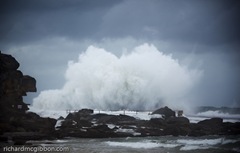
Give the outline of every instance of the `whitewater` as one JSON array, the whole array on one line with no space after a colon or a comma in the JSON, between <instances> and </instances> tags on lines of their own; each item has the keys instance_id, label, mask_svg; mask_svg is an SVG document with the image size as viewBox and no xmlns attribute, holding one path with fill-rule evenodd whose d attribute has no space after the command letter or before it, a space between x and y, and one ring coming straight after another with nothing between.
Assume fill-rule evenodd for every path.
<instances>
[{"instance_id":1,"label":"whitewater","mask_svg":"<svg viewBox=\"0 0 240 153\"><path fill-rule=\"evenodd\" d=\"M186 153L194 152L197 153L236 153L240 152L240 141L239 137L235 136L216 136L194 137L180 137L165 136L161 137L147 137L143 138L139 137L116 138L94 139L69 138L60 140L28 141L34 144L49 147L47 146L64 147L69 147L71 153L121 153L147 153L145 152L152 153Z\"/></svg>"},{"instance_id":2,"label":"whitewater","mask_svg":"<svg viewBox=\"0 0 240 153\"><path fill-rule=\"evenodd\" d=\"M33 101L32 105L35 109L54 110L80 109L87 108L105 110L119 110L123 109L136 110L152 110L165 105L175 109L182 109L192 104L186 98L191 90L199 81L202 75L202 70L196 69L190 69L188 65L182 65L178 60L173 58L172 55L168 55L161 52L153 44L144 44L134 48L133 50L125 52L119 57L104 49L93 46L89 46L86 51L80 54L77 61L69 61L67 69L65 73L65 82L62 88L42 91Z\"/></svg>"}]
</instances>

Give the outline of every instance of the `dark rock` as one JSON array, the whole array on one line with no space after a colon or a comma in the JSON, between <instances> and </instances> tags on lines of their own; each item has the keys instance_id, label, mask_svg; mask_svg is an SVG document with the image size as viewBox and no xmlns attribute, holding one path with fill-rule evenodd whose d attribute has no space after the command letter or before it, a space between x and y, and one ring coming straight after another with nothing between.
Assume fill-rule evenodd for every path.
<instances>
[{"instance_id":1,"label":"dark rock","mask_svg":"<svg viewBox=\"0 0 240 153\"><path fill-rule=\"evenodd\" d=\"M0 85L1 83L0 90L0 113L1 111L0 119L1 123L10 124L11 124L9 120L11 117L20 116L18 117L23 116L25 115L25 111L28 110L28 106L23 101L23 100L22 96L26 96L26 92L35 92L36 90L36 80L33 78L29 76L24 76L20 70L17 70L19 66L19 63L11 55L3 54L0 51L0 67L1 71L0 76ZM16 129L19 128L19 129L22 127L16 127ZM5 130L0 130L0 131L4 131Z\"/></svg>"},{"instance_id":2,"label":"dark rock","mask_svg":"<svg viewBox=\"0 0 240 153\"><path fill-rule=\"evenodd\" d=\"M161 114L163 117L164 118L166 119L170 117L175 117L175 112L166 106L163 108L158 109L151 113L154 114Z\"/></svg>"},{"instance_id":3,"label":"dark rock","mask_svg":"<svg viewBox=\"0 0 240 153\"><path fill-rule=\"evenodd\" d=\"M108 123L109 120L115 116L115 115L101 114L93 114L92 117L92 119L98 123L104 123L102 124Z\"/></svg>"},{"instance_id":4,"label":"dark rock","mask_svg":"<svg viewBox=\"0 0 240 153\"><path fill-rule=\"evenodd\" d=\"M94 129L102 132L111 131L113 130L111 129L106 125L104 124L102 125L98 125L91 128L92 129Z\"/></svg>"},{"instance_id":5,"label":"dark rock","mask_svg":"<svg viewBox=\"0 0 240 153\"><path fill-rule=\"evenodd\" d=\"M73 113L69 113L66 117L66 119L70 119L73 120L74 118L74 114Z\"/></svg>"},{"instance_id":6,"label":"dark rock","mask_svg":"<svg viewBox=\"0 0 240 153\"><path fill-rule=\"evenodd\" d=\"M92 114L92 119L98 123L100 123L107 124L105 123L112 124L128 124L130 122L135 121L137 120L133 117L126 115L121 115L123 114L118 115L114 115L102 114L94 114L93 116Z\"/></svg>"},{"instance_id":7,"label":"dark rock","mask_svg":"<svg viewBox=\"0 0 240 153\"><path fill-rule=\"evenodd\" d=\"M50 137L50 135L45 134L37 132L12 132L8 133L4 133L3 137L11 138L9 139L12 140L15 142L24 143L25 141L32 140L38 140L49 139Z\"/></svg>"},{"instance_id":8,"label":"dark rock","mask_svg":"<svg viewBox=\"0 0 240 153\"><path fill-rule=\"evenodd\" d=\"M21 82L21 90L27 92L36 92L37 91L36 86L36 81L33 77L26 75L22 77Z\"/></svg>"},{"instance_id":9,"label":"dark rock","mask_svg":"<svg viewBox=\"0 0 240 153\"><path fill-rule=\"evenodd\" d=\"M189 119L185 117L171 117L167 119L167 123L170 124L185 125L183 124L188 125L190 123Z\"/></svg>"},{"instance_id":10,"label":"dark rock","mask_svg":"<svg viewBox=\"0 0 240 153\"><path fill-rule=\"evenodd\" d=\"M216 118L211 119L202 121L198 123L190 123L188 118L184 117L175 117L168 114L166 119L158 118L153 118L148 121L142 120L138 120L130 116L124 115L95 114L87 113L76 112L69 114L66 118L62 123L62 125L57 132L55 131L57 137L66 137L68 136L72 137L91 138L98 138L121 137L134 137L135 135L131 132L123 131L118 129L130 129L141 134L136 136L163 136L167 135L180 136L199 136L219 134L240 134L239 124L231 123L223 123L222 119ZM112 124L116 125L115 128L110 129L106 124ZM93 126L97 124L97 126Z\"/></svg>"},{"instance_id":11,"label":"dark rock","mask_svg":"<svg viewBox=\"0 0 240 153\"><path fill-rule=\"evenodd\" d=\"M127 115L123 115L122 114L114 116L107 121L107 123L118 124L127 123L125 122L133 121L137 120L133 117Z\"/></svg>"},{"instance_id":12,"label":"dark rock","mask_svg":"<svg viewBox=\"0 0 240 153\"><path fill-rule=\"evenodd\" d=\"M77 122L77 126L80 127L91 127L93 125L90 121L86 120L80 120Z\"/></svg>"},{"instance_id":13,"label":"dark rock","mask_svg":"<svg viewBox=\"0 0 240 153\"><path fill-rule=\"evenodd\" d=\"M78 112L70 113L69 113L66 118L66 119L70 119L75 121L84 120L88 120L92 118L93 117L89 116L93 114L93 110L91 109L84 109L80 110Z\"/></svg>"},{"instance_id":14,"label":"dark rock","mask_svg":"<svg viewBox=\"0 0 240 153\"><path fill-rule=\"evenodd\" d=\"M112 131L103 131L98 129L90 128L91 129L87 129L87 135L88 133L87 137L92 138L107 138L114 137L118 137L117 134Z\"/></svg>"},{"instance_id":15,"label":"dark rock","mask_svg":"<svg viewBox=\"0 0 240 153\"><path fill-rule=\"evenodd\" d=\"M212 119L207 119L199 122L196 124L192 124L190 125L191 131L189 135L192 136L197 136L212 135L216 135L223 134L223 119L219 118L210 118Z\"/></svg>"},{"instance_id":16,"label":"dark rock","mask_svg":"<svg viewBox=\"0 0 240 153\"><path fill-rule=\"evenodd\" d=\"M0 142L8 142L8 137L0 136Z\"/></svg>"},{"instance_id":17,"label":"dark rock","mask_svg":"<svg viewBox=\"0 0 240 153\"><path fill-rule=\"evenodd\" d=\"M221 118L210 118L212 119L208 119L198 122L199 125L204 125L213 127L216 126L221 126L223 123L223 119Z\"/></svg>"},{"instance_id":18,"label":"dark rock","mask_svg":"<svg viewBox=\"0 0 240 153\"><path fill-rule=\"evenodd\" d=\"M78 128L87 127L91 127L92 125L92 123L90 121L86 120L80 120L76 121L71 119L64 119L66 120L62 121L62 123L60 127L60 128L64 129L62 128L66 129L71 128L69 129L74 128Z\"/></svg>"},{"instance_id":19,"label":"dark rock","mask_svg":"<svg viewBox=\"0 0 240 153\"><path fill-rule=\"evenodd\" d=\"M166 124L165 120L161 118L152 118L149 120L150 126L154 127L163 128Z\"/></svg>"},{"instance_id":20,"label":"dark rock","mask_svg":"<svg viewBox=\"0 0 240 153\"><path fill-rule=\"evenodd\" d=\"M69 136L73 137L88 138L106 138L113 137L117 137L119 136L115 133L114 133L113 129L110 129L107 125L103 124L104 125L99 125L87 128L80 128L76 129L76 128L69 129L69 128L65 130L61 130L58 132L65 136L63 137Z\"/></svg>"},{"instance_id":21,"label":"dark rock","mask_svg":"<svg viewBox=\"0 0 240 153\"><path fill-rule=\"evenodd\" d=\"M1 71L12 70L17 70L20 65L15 58L10 55L4 54L1 53L0 55L0 59Z\"/></svg>"},{"instance_id":22,"label":"dark rock","mask_svg":"<svg viewBox=\"0 0 240 153\"><path fill-rule=\"evenodd\" d=\"M69 128L75 128L76 126L76 122L74 125L74 121L70 119L65 119L62 123L60 127L60 128L64 129Z\"/></svg>"},{"instance_id":23,"label":"dark rock","mask_svg":"<svg viewBox=\"0 0 240 153\"><path fill-rule=\"evenodd\" d=\"M31 112L27 112L26 114L26 118L29 119L34 119L32 120L37 119L41 118L38 114Z\"/></svg>"},{"instance_id":24,"label":"dark rock","mask_svg":"<svg viewBox=\"0 0 240 153\"><path fill-rule=\"evenodd\" d=\"M207 131L202 128L203 127L195 123L191 123L190 126L191 132L190 130L189 136L194 136L195 137L207 135L206 131L207 133Z\"/></svg>"},{"instance_id":25,"label":"dark rock","mask_svg":"<svg viewBox=\"0 0 240 153\"><path fill-rule=\"evenodd\" d=\"M240 122L233 123L225 122L227 123L223 123L222 134L229 135L239 135L240 133Z\"/></svg>"},{"instance_id":26,"label":"dark rock","mask_svg":"<svg viewBox=\"0 0 240 153\"><path fill-rule=\"evenodd\" d=\"M165 135L163 129L159 128L154 127L156 128L151 127L153 128L148 128L144 127L146 128L139 128L134 131L141 133L141 136L164 136Z\"/></svg>"},{"instance_id":27,"label":"dark rock","mask_svg":"<svg viewBox=\"0 0 240 153\"><path fill-rule=\"evenodd\" d=\"M174 125L167 125L167 126L164 130L164 135L168 135L179 136L179 127L177 127Z\"/></svg>"},{"instance_id":28,"label":"dark rock","mask_svg":"<svg viewBox=\"0 0 240 153\"><path fill-rule=\"evenodd\" d=\"M25 145L26 144L26 140L18 139L16 140L14 140L14 145Z\"/></svg>"},{"instance_id":29,"label":"dark rock","mask_svg":"<svg viewBox=\"0 0 240 153\"><path fill-rule=\"evenodd\" d=\"M72 120L66 119L68 120L65 120L62 122L60 127L59 127L61 131L71 131L73 129L77 129L78 128L79 130L78 126L77 128L75 123L74 125L74 122Z\"/></svg>"},{"instance_id":30,"label":"dark rock","mask_svg":"<svg viewBox=\"0 0 240 153\"><path fill-rule=\"evenodd\" d=\"M179 136L185 136L189 135L190 131L190 130L189 126L177 126L174 124L168 124L166 128L164 130L164 135L168 135Z\"/></svg>"},{"instance_id":31,"label":"dark rock","mask_svg":"<svg viewBox=\"0 0 240 153\"><path fill-rule=\"evenodd\" d=\"M191 131L190 127L190 123L188 119L184 117L169 117L166 121L166 125L164 129L164 135L182 136L188 136Z\"/></svg>"},{"instance_id":32,"label":"dark rock","mask_svg":"<svg viewBox=\"0 0 240 153\"><path fill-rule=\"evenodd\" d=\"M90 115L94 113L95 112L91 109L82 109L78 111L79 114L84 115Z\"/></svg>"},{"instance_id":33,"label":"dark rock","mask_svg":"<svg viewBox=\"0 0 240 153\"><path fill-rule=\"evenodd\" d=\"M18 126L23 128L27 131L29 132L31 131L35 132L48 133L48 134L54 131L55 131L55 125L57 121L55 119L49 118L43 118L39 117L41 118L27 119L23 119L17 123L19 124Z\"/></svg>"},{"instance_id":34,"label":"dark rock","mask_svg":"<svg viewBox=\"0 0 240 153\"><path fill-rule=\"evenodd\" d=\"M60 116L57 120L64 120L64 117Z\"/></svg>"}]
</instances>

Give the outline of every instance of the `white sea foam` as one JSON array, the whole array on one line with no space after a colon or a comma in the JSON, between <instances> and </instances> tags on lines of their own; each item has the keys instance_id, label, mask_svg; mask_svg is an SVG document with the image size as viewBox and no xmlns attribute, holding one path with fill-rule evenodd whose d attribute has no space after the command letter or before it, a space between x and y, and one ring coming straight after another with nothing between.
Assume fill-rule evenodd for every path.
<instances>
[{"instance_id":1,"label":"white sea foam","mask_svg":"<svg viewBox=\"0 0 240 153\"><path fill-rule=\"evenodd\" d=\"M240 114L233 114L225 113L218 111L204 111L206 112L202 112L195 114L190 114L185 116L188 118L189 118L190 122L195 123L196 123L203 120L208 119L215 117L218 117L223 119L223 122L240 122Z\"/></svg>"},{"instance_id":2,"label":"white sea foam","mask_svg":"<svg viewBox=\"0 0 240 153\"><path fill-rule=\"evenodd\" d=\"M181 139L177 140L177 143L189 145L197 145L206 146L220 144L223 142L223 138L219 138L217 139L196 139L198 140L190 139Z\"/></svg>"},{"instance_id":3,"label":"white sea foam","mask_svg":"<svg viewBox=\"0 0 240 153\"><path fill-rule=\"evenodd\" d=\"M229 139L225 139L227 140L223 139L225 140L221 143L224 144L235 143L240 141L240 139L234 139L236 140Z\"/></svg>"},{"instance_id":4,"label":"white sea foam","mask_svg":"<svg viewBox=\"0 0 240 153\"><path fill-rule=\"evenodd\" d=\"M204 149L208 149L214 147L214 145L220 144L222 143L224 139L223 138L219 138L217 139L195 139L197 140L193 139L181 139L177 140L177 143L184 145L184 146L181 147L180 150L185 151L191 150Z\"/></svg>"},{"instance_id":5,"label":"white sea foam","mask_svg":"<svg viewBox=\"0 0 240 153\"><path fill-rule=\"evenodd\" d=\"M107 126L111 129L115 128L117 126L113 124L107 124Z\"/></svg>"},{"instance_id":6,"label":"white sea foam","mask_svg":"<svg viewBox=\"0 0 240 153\"><path fill-rule=\"evenodd\" d=\"M55 143L63 143L70 142L68 140L54 140Z\"/></svg>"},{"instance_id":7,"label":"white sea foam","mask_svg":"<svg viewBox=\"0 0 240 153\"><path fill-rule=\"evenodd\" d=\"M146 142L119 142L107 141L106 143L111 146L118 147L122 147L137 148L142 148L146 149L159 147L160 146L156 143Z\"/></svg>"},{"instance_id":8,"label":"white sea foam","mask_svg":"<svg viewBox=\"0 0 240 153\"><path fill-rule=\"evenodd\" d=\"M144 44L137 47L128 53L118 57L111 53L106 51L103 49L92 46L88 47L85 53L80 54L78 61L69 61L68 67L65 74L66 81L64 85L61 89L57 89L42 91L38 97L33 100L33 107L36 108L46 110L56 110L76 109L87 108L107 110L119 110L125 108L132 110L146 110L158 108L159 106L166 105L172 108L178 108L183 106L187 106L185 97L197 82L201 76L201 71L194 69L190 69L185 65L180 65L177 59L173 59L171 55L166 55L159 51L154 45Z\"/></svg>"},{"instance_id":9,"label":"white sea foam","mask_svg":"<svg viewBox=\"0 0 240 153\"><path fill-rule=\"evenodd\" d=\"M212 147L207 146L209 147L205 146L191 145L187 145L182 147L181 146L180 150L185 151L193 150L204 149L208 149Z\"/></svg>"},{"instance_id":10,"label":"white sea foam","mask_svg":"<svg viewBox=\"0 0 240 153\"><path fill-rule=\"evenodd\" d=\"M137 142L121 142L107 141L106 143L111 146L120 147L136 148L134 149L140 148L147 149L160 147L165 148L174 148L180 145L176 144L170 144L160 143L147 141Z\"/></svg>"},{"instance_id":11,"label":"white sea foam","mask_svg":"<svg viewBox=\"0 0 240 153\"><path fill-rule=\"evenodd\" d=\"M205 112L201 112L196 114L197 116L208 117L218 117L226 119L239 119L240 121L240 114L233 114L225 113L218 111L207 111Z\"/></svg>"},{"instance_id":12,"label":"white sea foam","mask_svg":"<svg viewBox=\"0 0 240 153\"><path fill-rule=\"evenodd\" d=\"M58 120L55 125L55 129L56 129L62 125L62 122L65 120Z\"/></svg>"},{"instance_id":13,"label":"white sea foam","mask_svg":"<svg viewBox=\"0 0 240 153\"><path fill-rule=\"evenodd\" d=\"M227 139L223 138L220 138L216 139L181 139L177 140L176 144L177 143L184 145L179 149L182 150L186 151L189 150L206 149L213 148L217 148L217 145L223 145L231 143L235 143L239 141L239 139L237 140Z\"/></svg>"},{"instance_id":14,"label":"white sea foam","mask_svg":"<svg viewBox=\"0 0 240 153\"><path fill-rule=\"evenodd\" d=\"M180 146L179 144L163 143L158 143L159 147L168 148L174 148Z\"/></svg>"},{"instance_id":15,"label":"white sea foam","mask_svg":"<svg viewBox=\"0 0 240 153\"><path fill-rule=\"evenodd\" d=\"M138 132L134 132L136 131L134 129L130 129L120 128L115 131L116 132L120 132L127 133L131 134L135 136L139 136L142 134Z\"/></svg>"}]
</instances>

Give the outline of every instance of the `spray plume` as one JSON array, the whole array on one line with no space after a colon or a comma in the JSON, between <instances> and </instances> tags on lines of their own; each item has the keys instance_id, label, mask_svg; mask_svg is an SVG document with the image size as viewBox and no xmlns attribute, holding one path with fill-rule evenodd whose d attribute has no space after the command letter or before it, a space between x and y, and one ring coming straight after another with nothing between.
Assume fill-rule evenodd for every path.
<instances>
[{"instance_id":1,"label":"spray plume","mask_svg":"<svg viewBox=\"0 0 240 153\"><path fill-rule=\"evenodd\" d=\"M63 87L59 89L42 91L39 96L34 99L33 103L33 107L38 109L57 110L76 109L87 108L107 110L118 110L122 109L137 110L151 110L161 106L166 105L175 108L175 109L187 105L184 100L192 88L198 81L201 76L201 71L194 69L188 69L187 66L180 65L177 60L173 59L171 55L166 55L161 52L153 45L144 44L134 48L129 54L124 54L120 57L115 56L115 55L100 48L89 46L87 50L84 53L80 54L78 61L69 61L65 75L66 81Z\"/></svg>"}]
</instances>

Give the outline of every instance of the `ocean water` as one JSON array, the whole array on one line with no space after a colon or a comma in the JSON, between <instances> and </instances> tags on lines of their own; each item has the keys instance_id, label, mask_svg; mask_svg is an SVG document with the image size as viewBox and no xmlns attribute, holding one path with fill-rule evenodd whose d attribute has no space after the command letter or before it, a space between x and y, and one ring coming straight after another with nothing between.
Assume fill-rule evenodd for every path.
<instances>
[{"instance_id":1,"label":"ocean water","mask_svg":"<svg viewBox=\"0 0 240 153\"><path fill-rule=\"evenodd\" d=\"M93 139L73 138L68 138L60 140L46 141L31 141L29 142L36 146L55 147L67 147L71 150L67 151L70 153L193 153L191 152L198 153L235 153L240 152L240 136L216 136L194 137L182 137L164 136L162 137L138 137L116 138Z\"/></svg>"}]
</instances>

